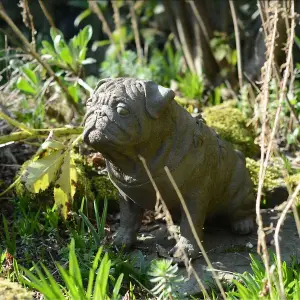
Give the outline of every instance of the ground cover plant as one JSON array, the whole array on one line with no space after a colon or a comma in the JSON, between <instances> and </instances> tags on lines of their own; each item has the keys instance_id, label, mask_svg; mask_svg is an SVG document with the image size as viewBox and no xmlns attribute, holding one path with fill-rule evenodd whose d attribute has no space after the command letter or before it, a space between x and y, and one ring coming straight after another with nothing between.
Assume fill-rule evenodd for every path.
<instances>
[{"instance_id":1,"label":"ground cover plant","mask_svg":"<svg viewBox=\"0 0 300 300\"><path fill-rule=\"evenodd\" d=\"M282 225L287 217L295 219L295 234L300 234L299 210L300 170L299 149L300 121L299 61L300 57L299 4L295 1L208 1L100 1L36 1L20 0L18 4L4 0L0 5L0 250L0 295L5 298L30 299L35 298L58 299L300 299L300 274L298 257L292 254L289 260L283 262L280 239ZM212 282L206 282L199 276L199 294L182 294L178 288L185 280L176 261L172 261L161 249L156 250L162 259L155 259L143 248L135 250L135 256L112 246L112 237L118 226L117 191L108 179L103 157L85 146L81 136L86 103L100 78L126 76L153 80L161 85L171 87L176 93L176 101L190 112L205 120L220 135L244 153L257 195L256 208L256 221L258 225L258 248L250 250L251 272L235 273L233 281L219 280L212 271ZM174 226L162 202L155 214L147 212L143 219L143 226L148 230L163 223ZM273 198L280 199L280 205L273 228L267 228L261 213L263 208L272 206ZM270 230L274 233L272 253L266 237ZM244 252L248 247L232 246L229 252ZM209 269L213 270L208 253L207 261ZM283 189L281 198L274 191ZM191 271L191 265L186 261L186 267ZM175 239L177 234L169 232Z\"/></svg>"}]
</instances>

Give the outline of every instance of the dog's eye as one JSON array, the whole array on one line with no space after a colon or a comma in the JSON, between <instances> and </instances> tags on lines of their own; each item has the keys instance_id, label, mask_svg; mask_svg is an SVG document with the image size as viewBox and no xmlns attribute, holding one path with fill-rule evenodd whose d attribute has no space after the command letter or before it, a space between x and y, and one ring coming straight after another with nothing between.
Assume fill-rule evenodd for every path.
<instances>
[{"instance_id":1,"label":"dog's eye","mask_svg":"<svg viewBox=\"0 0 300 300\"><path fill-rule=\"evenodd\" d=\"M119 103L117 106L117 113L121 116L126 116L130 114L128 113L130 113L128 109L124 103Z\"/></svg>"}]
</instances>

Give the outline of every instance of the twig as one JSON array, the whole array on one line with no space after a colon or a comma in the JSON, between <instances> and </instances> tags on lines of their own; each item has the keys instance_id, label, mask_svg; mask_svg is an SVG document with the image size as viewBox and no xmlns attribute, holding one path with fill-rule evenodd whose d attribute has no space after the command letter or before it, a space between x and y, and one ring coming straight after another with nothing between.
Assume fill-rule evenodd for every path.
<instances>
[{"instance_id":1,"label":"twig","mask_svg":"<svg viewBox=\"0 0 300 300\"><path fill-rule=\"evenodd\" d=\"M120 48L122 53L124 53L125 49L125 47L122 34L121 33L121 22L119 9L117 1L111 1L111 2L113 9L114 13L113 18L114 16L114 21L117 31L118 29L120 40L119 39L120 44Z\"/></svg>"},{"instance_id":2,"label":"twig","mask_svg":"<svg viewBox=\"0 0 300 300\"><path fill-rule=\"evenodd\" d=\"M134 33L135 41L137 52L139 62L142 63L143 61L143 53L140 38L139 33L138 24L135 12L134 4L132 0L128 0L130 11L132 27Z\"/></svg>"},{"instance_id":3,"label":"twig","mask_svg":"<svg viewBox=\"0 0 300 300\"><path fill-rule=\"evenodd\" d=\"M163 199L153 178L144 158L143 157L139 155L139 159L140 159L144 167L152 185L156 193L157 199L158 200L160 200L165 217L168 228L170 228L174 226L174 224L168 209ZM184 261L185 266L188 273L189 273L189 269L192 272L199 286L206 298L206 299L210 299L210 298L202 282L194 268L190 262L186 253L184 249L180 249L183 255ZM179 242L179 236L172 231L168 232L175 238L176 242Z\"/></svg>"},{"instance_id":4,"label":"twig","mask_svg":"<svg viewBox=\"0 0 300 300\"><path fill-rule=\"evenodd\" d=\"M102 24L103 30L103 32L107 35L109 39L112 44L115 44L114 41L112 33L108 24L102 12L97 3L97 1L88 1L90 9L91 9L93 13L95 13L98 18Z\"/></svg>"},{"instance_id":5,"label":"twig","mask_svg":"<svg viewBox=\"0 0 300 300\"><path fill-rule=\"evenodd\" d=\"M34 129L30 132L20 131L22 132L14 132L8 135L0 136L0 145L13 142L27 140L25 139L40 138L44 138L48 136L50 131L53 131L55 136L58 137L70 135L77 135L82 133L83 129L82 127L78 127L74 128L63 128L45 129L37 130L39 129Z\"/></svg>"},{"instance_id":6,"label":"twig","mask_svg":"<svg viewBox=\"0 0 300 300\"><path fill-rule=\"evenodd\" d=\"M276 2L274 10L275 9L271 24L272 26L270 34L271 38L270 44L269 44L267 40L268 36L266 23L263 21L265 32L266 33L265 40L268 45L267 50L268 59L265 65L266 66L266 70L262 77L264 76L264 80L261 94L263 94L261 107L262 113L262 120L261 143L261 158L259 176L259 180L256 203L256 218L258 226L258 242L257 249L260 254L260 246L262 249L262 257L265 266L271 300L273 297L273 291L270 274L269 259L265 237L265 234L263 226L263 222L260 210L260 205L262 192L262 188L265 174L264 171L265 140L267 117L266 115L267 111L267 106L269 98L269 83L271 79L272 68L274 53L276 36L277 32L278 12L278 7Z\"/></svg>"},{"instance_id":7,"label":"twig","mask_svg":"<svg viewBox=\"0 0 300 300\"><path fill-rule=\"evenodd\" d=\"M279 242L279 232L288 212L293 205L296 197L300 190L300 183L299 183L291 197L289 199L286 206L281 215L277 223L274 235L274 240L276 252L277 260L277 271L279 275L279 282L281 295L282 299L286 299L284 292L284 287L282 271L281 266L281 256Z\"/></svg>"},{"instance_id":8,"label":"twig","mask_svg":"<svg viewBox=\"0 0 300 300\"><path fill-rule=\"evenodd\" d=\"M19 183L21 179L21 174L14 182L7 187L4 191L0 193L0 197L2 196L8 192L12 189ZM6 199L2 199L0 198L0 203L4 200Z\"/></svg>"},{"instance_id":9,"label":"twig","mask_svg":"<svg viewBox=\"0 0 300 300\"><path fill-rule=\"evenodd\" d=\"M229 3L232 16L235 34L235 38L237 54L238 61L237 62L238 72L238 76L240 88L241 90L243 86L243 78L242 65L241 54L240 38L238 26L236 13L235 8L233 1L234 0L229 0Z\"/></svg>"},{"instance_id":10,"label":"twig","mask_svg":"<svg viewBox=\"0 0 300 300\"><path fill-rule=\"evenodd\" d=\"M39 54L35 51L31 44L28 42L26 38L5 11L3 6L0 2L0 16L11 28L17 36L22 42L26 49L32 56L34 58L38 61L47 72L50 76L52 76L65 94L68 102L74 107L77 112L80 112L80 108L76 102L74 101L67 88L63 83L61 80L55 73L49 65L44 61L42 59Z\"/></svg>"},{"instance_id":11,"label":"twig","mask_svg":"<svg viewBox=\"0 0 300 300\"><path fill-rule=\"evenodd\" d=\"M223 298L226 299L226 295L219 279L213 267L201 242L194 225L189 211L184 199L175 181L167 166L164 167L164 168L169 179L180 201L186 216L191 229L194 237L209 268L212 273L214 279L221 293Z\"/></svg>"},{"instance_id":12,"label":"twig","mask_svg":"<svg viewBox=\"0 0 300 300\"><path fill-rule=\"evenodd\" d=\"M284 73L283 81L281 87L278 107L276 113L274 122L270 138L264 163L264 174L265 174L269 158L272 150L273 142L276 133L283 101L285 100L286 89L288 81L290 74L290 69L292 58L292 53L294 41L294 37L295 33L294 31L295 27L294 3L294 1L291 1L291 25L289 38L288 45L288 52L285 66L286 66ZM280 290L282 299L285 299L284 288L283 277L281 267L278 269ZM275 234L279 235L280 225L283 221L279 221L286 216L283 212L277 224ZM276 251L278 263L278 266L281 265L280 250L276 246Z\"/></svg>"},{"instance_id":13,"label":"twig","mask_svg":"<svg viewBox=\"0 0 300 300\"><path fill-rule=\"evenodd\" d=\"M7 115L4 113L0 111L0 119L4 119L6 122L15 127L19 128L19 129L24 131L28 134L31 135L33 130L29 128L23 124L11 118Z\"/></svg>"},{"instance_id":14,"label":"twig","mask_svg":"<svg viewBox=\"0 0 300 300\"><path fill-rule=\"evenodd\" d=\"M42 10L45 16L49 23L52 28L57 29L53 20L46 7L43 2L43 0L39 0L39 3Z\"/></svg>"},{"instance_id":15,"label":"twig","mask_svg":"<svg viewBox=\"0 0 300 300\"><path fill-rule=\"evenodd\" d=\"M36 44L35 37L36 31L34 27L33 17L30 11L28 4L28 0L20 0L19 5L23 10L22 12L23 22L27 28L28 27L31 31L31 41L34 48L35 50ZM29 23L28 21L29 19Z\"/></svg>"}]
</instances>

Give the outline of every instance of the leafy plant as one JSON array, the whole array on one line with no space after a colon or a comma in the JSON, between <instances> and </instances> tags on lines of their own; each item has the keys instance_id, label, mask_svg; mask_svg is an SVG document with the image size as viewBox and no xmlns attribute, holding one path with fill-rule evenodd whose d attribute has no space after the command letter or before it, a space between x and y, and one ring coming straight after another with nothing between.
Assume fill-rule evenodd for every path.
<instances>
[{"instance_id":1,"label":"leafy plant","mask_svg":"<svg viewBox=\"0 0 300 300\"><path fill-rule=\"evenodd\" d=\"M238 277L238 280L234 280L235 288L231 291L227 293L228 299L239 299L243 300L264 298L263 299L281 299L280 292L278 286L275 282L279 282L277 267L275 267L275 271L273 273L273 298L270 298L269 289L267 286L266 275L266 271L261 261L253 256L255 255L250 254L251 262L251 267L253 274L246 272ZM295 299L295 300L300 298L300 266L294 257L291 264L289 265L284 261L282 265L283 283L284 281L285 294L288 299ZM273 264L276 265L276 257L274 254L273 259Z\"/></svg>"},{"instance_id":2,"label":"leafy plant","mask_svg":"<svg viewBox=\"0 0 300 300\"><path fill-rule=\"evenodd\" d=\"M54 191L54 198L56 206L65 219L72 203L74 195L76 191L77 173L75 164L71 154L72 145L65 146L65 145L55 140L47 139L40 147L35 156L27 166L21 178L21 180L25 183L25 187L32 193L38 193L47 189L52 184L54 184L53 193Z\"/></svg>"},{"instance_id":3,"label":"leafy plant","mask_svg":"<svg viewBox=\"0 0 300 300\"><path fill-rule=\"evenodd\" d=\"M217 61L221 61L224 60L233 68L236 66L237 62L237 52L234 48L234 51L230 46L230 40L233 36L228 36L224 33L219 32L215 32L215 37L210 41L210 45L213 51L215 57ZM226 68L222 68L221 72L225 77L229 70Z\"/></svg>"},{"instance_id":4,"label":"leafy plant","mask_svg":"<svg viewBox=\"0 0 300 300\"><path fill-rule=\"evenodd\" d=\"M196 74L189 72L188 72L183 76L178 76L177 79L179 83L179 89L183 96L189 99L201 99L204 87L203 83L203 79L201 78Z\"/></svg>"},{"instance_id":5,"label":"leafy plant","mask_svg":"<svg viewBox=\"0 0 300 300\"><path fill-rule=\"evenodd\" d=\"M12 223L11 232L10 234L8 223L7 220L4 215L2 215L4 231L5 235L5 241L7 252L11 255L15 255L16 249L16 234L14 226Z\"/></svg>"},{"instance_id":6,"label":"leafy plant","mask_svg":"<svg viewBox=\"0 0 300 300\"><path fill-rule=\"evenodd\" d=\"M183 276L179 276L176 274L178 271L178 264L172 265L172 261L164 259L165 260L156 260L152 261L148 275L154 278L149 279L153 283L155 283L155 287L150 291L159 298L156 299L180 299L178 294L176 290L176 285L184 280Z\"/></svg>"},{"instance_id":7,"label":"leafy plant","mask_svg":"<svg viewBox=\"0 0 300 300\"><path fill-rule=\"evenodd\" d=\"M84 283L82 277L81 272L75 252L75 243L73 238L70 245L69 260L69 271L65 270L61 265L57 264L58 269L66 288L62 288L47 268L42 264L43 273L36 265L35 269L37 276L31 271L23 269L25 274L22 279L22 282L28 286L37 290L43 294L46 299L66 299L66 295L68 299L110 299L115 300L120 299L120 294L119 294L123 278L122 273L116 280L110 276L111 261L106 252L102 258L101 257L104 248L100 247L90 269L87 287L84 287ZM110 279L113 279L114 285L112 292L107 291Z\"/></svg>"},{"instance_id":8,"label":"leafy plant","mask_svg":"<svg viewBox=\"0 0 300 300\"><path fill-rule=\"evenodd\" d=\"M92 58L87 58L86 55L88 50L87 46L92 36L93 32L92 28L89 24L81 30L77 35L72 38L69 43L66 42L62 33L57 29L51 28L50 33L53 43L53 45L46 41L42 41L43 49L42 47L41 53L48 59L50 63L60 68L60 69L71 70L75 75L80 75L82 70L82 65L90 64L95 62L96 60Z\"/></svg>"},{"instance_id":9,"label":"leafy plant","mask_svg":"<svg viewBox=\"0 0 300 300\"><path fill-rule=\"evenodd\" d=\"M102 214L102 216L100 219L96 201L94 201L94 210L96 218L96 222L97 228L94 227L85 214L82 213L82 211L79 211L80 216L81 216L83 221L93 235L94 241L97 246L100 246L101 240L104 237L105 233L105 227L107 211L108 203L107 198L105 198L104 201L104 206Z\"/></svg>"}]
</instances>

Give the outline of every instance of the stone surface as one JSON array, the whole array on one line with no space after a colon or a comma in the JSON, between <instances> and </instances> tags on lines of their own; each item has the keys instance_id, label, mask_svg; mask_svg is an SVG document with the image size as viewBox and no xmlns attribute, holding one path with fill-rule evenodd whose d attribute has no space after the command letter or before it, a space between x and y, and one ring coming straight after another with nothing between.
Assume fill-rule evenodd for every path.
<instances>
[{"instance_id":1,"label":"stone surface","mask_svg":"<svg viewBox=\"0 0 300 300\"><path fill-rule=\"evenodd\" d=\"M207 225L204 231L204 246L213 266L219 277L229 281L233 278L235 273L242 273L246 271L251 272L249 253L256 253L257 243L257 236L256 231L250 235L242 236L234 235L229 229L224 227L220 223L219 225L215 226ZM168 233L165 225L160 225L160 228L150 233L146 233L140 232L137 247L145 253L146 260L150 260L159 257L156 252L156 243L169 250L175 242L168 240ZM289 215L286 220L282 228L280 235L281 256L283 260L289 261L292 254L300 256L300 242L294 220L292 215ZM214 281L205 261L203 256L193 261L193 266L201 278L207 286ZM200 289L194 277L192 277L181 285L179 289L182 293L195 294L199 293ZM272 209L263 210L264 225L267 227L271 226L275 229L278 217L278 212ZM273 244L273 232L267 238L268 248L275 251ZM180 272L186 276L187 275L185 267L180 267Z\"/></svg>"}]
</instances>

